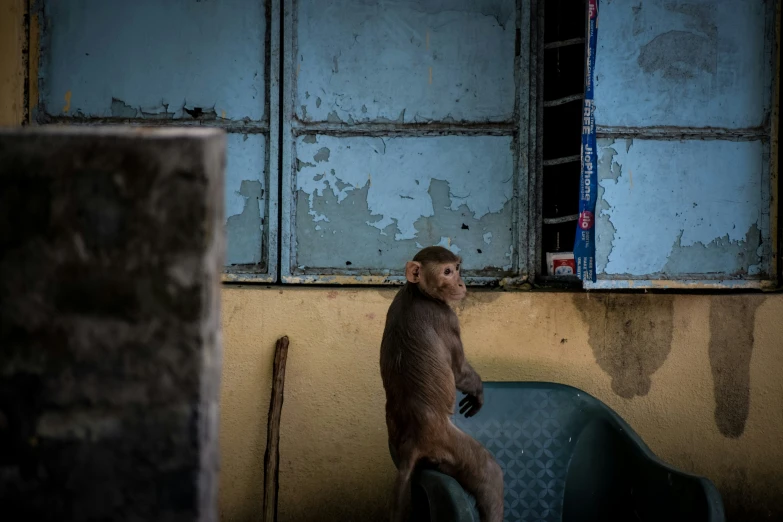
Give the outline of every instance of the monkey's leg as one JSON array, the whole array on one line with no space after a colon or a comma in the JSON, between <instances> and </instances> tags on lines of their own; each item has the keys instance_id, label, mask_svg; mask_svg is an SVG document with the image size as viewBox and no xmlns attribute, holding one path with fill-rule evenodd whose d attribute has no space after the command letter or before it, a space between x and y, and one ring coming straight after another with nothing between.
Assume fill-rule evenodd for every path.
<instances>
[{"instance_id":1,"label":"monkey's leg","mask_svg":"<svg viewBox=\"0 0 783 522\"><path fill-rule=\"evenodd\" d=\"M411 502L411 486L410 481L416 462L414 455L405 455L399 464L397 476L394 485L391 514L391 522L407 522L410 516Z\"/></svg>"},{"instance_id":2,"label":"monkey's leg","mask_svg":"<svg viewBox=\"0 0 783 522\"><path fill-rule=\"evenodd\" d=\"M439 468L445 473L453 477L469 492L475 497L480 517L482 522L502 522L504 507L503 503L504 487L502 470L492 455L478 442L451 424L444 437L447 454L444 459L439 459Z\"/></svg>"}]
</instances>

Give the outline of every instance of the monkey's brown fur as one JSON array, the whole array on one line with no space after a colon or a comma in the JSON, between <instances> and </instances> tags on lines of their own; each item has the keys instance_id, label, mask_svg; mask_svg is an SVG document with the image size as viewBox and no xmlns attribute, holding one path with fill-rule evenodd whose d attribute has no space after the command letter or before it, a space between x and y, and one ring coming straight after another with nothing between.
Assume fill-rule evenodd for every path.
<instances>
[{"instance_id":1,"label":"monkey's brown fur","mask_svg":"<svg viewBox=\"0 0 783 522\"><path fill-rule=\"evenodd\" d=\"M381 347L380 366L386 397L386 418L390 448L397 458L398 475L395 484L391 518L393 522L407 521L410 508L410 477L417 463L424 461L453 477L476 498L481 521L496 522L503 520L503 478L501 469L490 453L480 444L455 426L450 420L458 389L467 395L460 403L460 412L469 417L478 412L483 403L483 386L479 376L466 360L461 342L459 320L448 304L465 298L466 290L460 274L460 258L443 247L428 247L419 252L406 266L406 284L397 294L389 309Z\"/></svg>"}]
</instances>

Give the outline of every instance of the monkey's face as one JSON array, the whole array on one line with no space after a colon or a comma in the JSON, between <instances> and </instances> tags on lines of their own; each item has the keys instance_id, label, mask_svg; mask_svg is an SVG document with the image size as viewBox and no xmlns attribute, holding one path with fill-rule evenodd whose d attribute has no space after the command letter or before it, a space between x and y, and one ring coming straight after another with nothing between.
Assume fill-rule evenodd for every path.
<instances>
[{"instance_id":1,"label":"monkey's face","mask_svg":"<svg viewBox=\"0 0 783 522\"><path fill-rule=\"evenodd\" d=\"M448 303L462 300L466 295L466 288L461 276L461 258L443 247L439 246L431 246L423 249L410 261L406 265L405 273L407 281L416 285L426 294L434 298Z\"/></svg>"},{"instance_id":2,"label":"monkey's face","mask_svg":"<svg viewBox=\"0 0 783 522\"><path fill-rule=\"evenodd\" d=\"M459 301L465 298L466 294L466 287L461 276L461 264L460 261L452 263L439 263L434 265L430 272L431 285L428 285L435 290L436 297L446 302L452 302Z\"/></svg>"},{"instance_id":3,"label":"monkey's face","mask_svg":"<svg viewBox=\"0 0 783 522\"><path fill-rule=\"evenodd\" d=\"M411 261L406 267L406 275L409 282L417 284L424 293L434 298L448 303L462 300L466 295L466 287L461 276L461 263L458 259L452 262L441 262L427 261L423 262Z\"/></svg>"}]
</instances>

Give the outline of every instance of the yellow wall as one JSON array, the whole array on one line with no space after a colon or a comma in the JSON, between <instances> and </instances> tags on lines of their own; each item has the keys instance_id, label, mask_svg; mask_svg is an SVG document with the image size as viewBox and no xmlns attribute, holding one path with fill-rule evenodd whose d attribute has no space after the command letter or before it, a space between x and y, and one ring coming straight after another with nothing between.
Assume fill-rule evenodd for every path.
<instances>
[{"instance_id":1,"label":"yellow wall","mask_svg":"<svg viewBox=\"0 0 783 522\"><path fill-rule=\"evenodd\" d=\"M472 292L458 311L468 357L485 380L545 380L575 385L603 400L625 418L659 456L682 469L707 476L717 483L732 514L783 515L783 295L695 296ZM223 292L224 360L221 439L222 465L220 504L224 521L260 520L262 474L274 341L286 334L291 339L281 428L280 521L327 520L381 520L395 470L387 453L378 353L385 314L396 289L346 289L225 287Z\"/></svg>"}]
</instances>

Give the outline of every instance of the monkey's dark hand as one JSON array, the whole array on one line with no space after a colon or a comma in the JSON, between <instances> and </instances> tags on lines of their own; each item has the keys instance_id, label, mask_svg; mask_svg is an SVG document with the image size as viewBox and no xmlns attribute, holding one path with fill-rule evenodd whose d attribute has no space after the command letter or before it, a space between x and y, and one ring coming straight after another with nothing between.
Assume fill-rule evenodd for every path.
<instances>
[{"instance_id":1,"label":"monkey's dark hand","mask_svg":"<svg viewBox=\"0 0 783 522\"><path fill-rule=\"evenodd\" d=\"M475 415L480 410L483 405L483 392L479 392L476 394L468 394L459 402L460 411L467 419Z\"/></svg>"}]
</instances>

